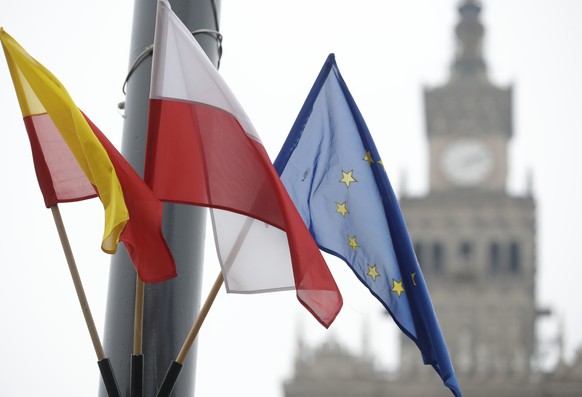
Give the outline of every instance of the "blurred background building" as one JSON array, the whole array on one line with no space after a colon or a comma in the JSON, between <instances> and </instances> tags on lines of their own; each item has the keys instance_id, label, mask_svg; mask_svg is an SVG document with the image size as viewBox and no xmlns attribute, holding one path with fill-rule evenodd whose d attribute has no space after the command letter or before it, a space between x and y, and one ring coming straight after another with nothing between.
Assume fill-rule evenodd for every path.
<instances>
[{"instance_id":1,"label":"blurred background building","mask_svg":"<svg viewBox=\"0 0 582 397\"><path fill-rule=\"evenodd\" d=\"M459 20L455 30L457 42L449 79L444 85L426 89L424 93L426 128L429 152L429 191L422 197L401 196L400 202L461 387L465 396L528 397L582 397L582 350L570 364L565 363L560 339L553 344L559 352L557 365L548 370L540 362L540 338L535 334L538 317L551 314L536 305L536 201L531 188L521 195L512 195L507 191L508 145L512 136L512 87L498 87L490 82L482 49L484 30L479 17L482 5L476 0L465 0L459 7ZM451 396L432 367L423 365L418 348L402 334L400 367L396 373L382 372L375 367L373 356L366 351L356 356L332 340L313 350L308 349L299 342L294 377L284 384L285 397Z\"/></svg>"}]
</instances>

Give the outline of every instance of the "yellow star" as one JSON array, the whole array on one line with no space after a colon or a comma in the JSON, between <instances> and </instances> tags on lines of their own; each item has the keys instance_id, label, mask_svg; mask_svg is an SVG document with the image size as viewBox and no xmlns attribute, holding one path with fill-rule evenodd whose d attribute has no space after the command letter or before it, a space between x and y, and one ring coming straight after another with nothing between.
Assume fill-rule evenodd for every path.
<instances>
[{"instance_id":1,"label":"yellow star","mask_svg":"<svg viewBox=\"0 0 582 397\"><path fill-rule=\"evenodd\" d=\"M413 281L413 286L416 286L417 285L415 280L416 272L412 272L414 273L411 273L412 283Z\"/></svg>"},{"instance_id":2,"label":"yellow star","mask_svg":"<svg viewBox=\"0 0 582 397\"><path fill-rule=\"evenodd\" d=\"M375 162L374 161L372 158L370 151L366 151L366 153L363 159L364 160L368 162L370 165Z\"/></svg>"},{"instance_id":3,"label":"yellow star","mask_svg":"<svg viewBox=\"0 0 582 397\"><path fill-rule=\"evenodd\" d=\"M384 171L386 171L385 168L385 167L382 160L380 160L379 162L378 160L378 165L379 163L382 167Z\"/></svg>"},{"instance_id":4,"label":"yellow star","mask_svg":"<svg viewBox=\"0 0 582 397\"><path fill-rule=\"evenodd\" d=\"M376 265L370 266L368 263L368 271L367 275L371 276L374 282L379 275L380 277L380 275L377 271L377 267Z\"/></svg>"},{"instance_id":5,"label":"yellow star","mask_svg":"<svg viewBox=\"0 0 582 397\"><path fill-rule=\"evenodd\" d=\"M393 286L392 291L396 293L397 293L398 297L404 292L404 289L402 285L402 281L399 282L393 279Z\"/></svg>"},{"instance_id":6,"label":"yellow star","mask_svg":"<svg viewBox=\"0 0 582 397\"><path fill-rule=\"evenodd\" d=\"M353 170L346 172L342 171L343 178L338 182L345 183L347 188L349 188L350 183L354 182L358 182L357 181L353 176Z\"/></svg>"},{"instance_id":7,"label":"yellow star","mask_svg":"<svg viewBox=\"0 0 582 397\"><path fill-rule=\"evenodd\" d=\"M358 247L359 249L359 246L357 242L356 241L356 236L348 236L348 244L355 252Z\"/></svg>"},{"instance_id":8,"label":"yellow star","mask_svg":"<svg viewBox=\"0 0 582 397\"><path fill-rule=\"evenodd\" d=\"M349 214L349 210L347 208L346 202L342 203L337 203L336 201L336 212L339 213L345 218L346 215Z\"/></svg>"}]
</instances>

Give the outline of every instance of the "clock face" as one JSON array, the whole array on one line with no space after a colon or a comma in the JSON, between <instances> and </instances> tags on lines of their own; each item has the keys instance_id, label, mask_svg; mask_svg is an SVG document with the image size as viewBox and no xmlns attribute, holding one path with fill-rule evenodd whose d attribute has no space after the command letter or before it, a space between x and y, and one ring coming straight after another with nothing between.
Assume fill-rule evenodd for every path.
<instances>
[{"instance_id":1,"label":"clock face","mask_svg":"<svg viewBox=\"0 0 582 397\"><path fill-rule=\"evenodd\" d=\"M460 138L450 143L445 149L442 156L442 169L449 180L458 185L463 186L475 186L484 180L490 175L494 164L492 151L482 140L475 138Z\"/></svg>"}]
</instances>

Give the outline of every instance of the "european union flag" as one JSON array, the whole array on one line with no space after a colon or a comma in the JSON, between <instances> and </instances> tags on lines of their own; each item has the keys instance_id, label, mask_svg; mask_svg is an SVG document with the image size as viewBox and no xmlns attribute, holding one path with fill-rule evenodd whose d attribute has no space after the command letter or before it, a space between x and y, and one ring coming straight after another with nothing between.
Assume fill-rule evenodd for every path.
<instances>
[{"instance_id":1,"label":"european union flag","mask_svg":"<svg viewBox=\"0 0 582 397\"><path fill-rule=\"evenodd\" d=\"M414 341L422 353L425 364L431 364L456 397L460 397L461 393L439 325L398 203L371 135L336 65L334 55L330 54L304 104L274 165L307 226L320 248L344 260L375 297L384 305L402 331Z\"/></svg>"}]
</instances>

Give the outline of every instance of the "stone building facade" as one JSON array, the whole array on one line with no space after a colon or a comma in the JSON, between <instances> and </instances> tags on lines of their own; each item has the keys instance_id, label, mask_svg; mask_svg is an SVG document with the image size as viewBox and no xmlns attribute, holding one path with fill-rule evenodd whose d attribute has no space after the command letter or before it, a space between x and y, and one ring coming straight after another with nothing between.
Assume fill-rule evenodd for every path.
<instances>
[{"instance_id":1,"label":"stone building facade","mask_svg":"<svg viewBox=\"0 0 582 397\"><path fill-rule=\"evenodd\" d=\"M285 397L448 397L452 395L431 368L416 374L388 373L377 369L373 357L362 355L355 355L348 352L339 344L333 341L329 341L313 350L300 349L296 358L294 377L283 384ZM569 365L562 363L551 373L532 374L528 377L516 377L509 374L465 377L458 375L464 397L578 397L582 395L582 351L579 351L573 363Z\"/></svg>"}]
</instances>

